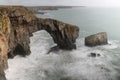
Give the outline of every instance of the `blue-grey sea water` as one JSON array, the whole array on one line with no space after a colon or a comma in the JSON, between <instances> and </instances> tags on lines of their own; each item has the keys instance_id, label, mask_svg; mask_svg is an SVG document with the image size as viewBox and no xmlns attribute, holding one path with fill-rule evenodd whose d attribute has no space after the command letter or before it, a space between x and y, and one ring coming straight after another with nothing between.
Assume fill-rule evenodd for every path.
<instances>
[{"instance_id":1,"label":"blue-grey sea water","mask_svg":"<svg viewBox=\"0 0 120 80\"><path fill-rule=\"evenodd\" d=\"M24 58L24 57L17 56L13 59L9 59L8 61L9 65L9 69L7 70L6 71L6 76L8 80L120 80L120 34L120 8L104 8L84 7L79 7L74 8L62 9L57 10L47 11L44 15L36 14L37 17L46 18L51 18L59 20L64 22L67 23L79 26L80 30L79 37L76 41L77 49L75 50L69 51L65 51L61 50L57 52L52 52L48 55L46 54L50 48L56 45L53 41L51 36L45 31L42 30L37 32L33 33L33 37L31 37L31 41L30 45L31 49L31 55ZM89 35L94 34L99 32L107 32L108 36L108 40L109 44L107 45L100 46L89 48L91 47L86 47L84 44L84 38ZM101 55L98 57L89 57L90 52L98 53Z\"/></svg>"}]
</instances>

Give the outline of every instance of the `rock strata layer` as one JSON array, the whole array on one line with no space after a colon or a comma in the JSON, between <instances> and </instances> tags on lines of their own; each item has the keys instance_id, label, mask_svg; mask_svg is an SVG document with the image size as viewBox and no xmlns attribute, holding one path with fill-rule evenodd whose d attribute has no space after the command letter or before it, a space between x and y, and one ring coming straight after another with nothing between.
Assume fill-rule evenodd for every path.
<instances>
[{"instance_id":1,"label":"rock strata layer","mask_svg":"<svg viewBox=\"0 0 120 80\"><path fill-rule=\"evenodd\" d=\"M107 37L107 33L106 32L102 32L100 33L96 33L98 34L91 35L85 38L85 45L91 47L93 47L99 45L103 45L108 44Z\"/></svg>"}]
</instances>

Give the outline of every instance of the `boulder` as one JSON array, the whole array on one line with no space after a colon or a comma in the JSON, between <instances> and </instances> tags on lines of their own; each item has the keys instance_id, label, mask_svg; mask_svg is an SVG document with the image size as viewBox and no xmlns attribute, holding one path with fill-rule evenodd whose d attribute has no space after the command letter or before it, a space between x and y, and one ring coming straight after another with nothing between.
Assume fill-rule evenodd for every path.
<instances>
[{"instance_id":1,"label":"boulder","mask_svg":"<svg viewBox=\"0 0 120 80\"><path fill-rule=\"evenodd\" d=\"M102 32L100 33L96 33L98 34L91 35L85 38L85 45L91 47L93 47L99 45L103 45L108 44L107 37L107 33L106 32Z\"/></svg>"}]
</instances>

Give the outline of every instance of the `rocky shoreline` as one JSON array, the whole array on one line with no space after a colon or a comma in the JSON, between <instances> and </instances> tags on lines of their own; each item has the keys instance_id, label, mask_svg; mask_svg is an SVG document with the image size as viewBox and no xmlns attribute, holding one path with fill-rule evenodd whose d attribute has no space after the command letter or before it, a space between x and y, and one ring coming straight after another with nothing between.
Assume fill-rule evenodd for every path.
<instances>
[{"instance_id":1,"label":"rocky shoreline","mask_svg":"<svg viewBox=\"0 0 120 80\"><path fill-rule=\"evenodd\" d=\"M58 49L67 50L71 50L76 49L76 39L78 38L79 34L79 27L75 25L68 24L57 20L46 18L48 19L37 18L34 13L34 12L27 8L22 6L1 6L0 9L0 80L6 80L5 74L4 71L5 70L9 67L7 62L8 60L8 58L14 58L14 56L19 55L24 57L31 54L29 43L30 45L30 38L33 34L31 33L33 33L40 30L44 30L50 34L53 39L53 41L58 45L52 48L47 52L49 53L54 50L60 50ZM103 32L88 36L85 39L85 45L89 47L93 47L95 46L108 44L107 39L107 33ZM100 54L96 53L90 53L89 57L93 57L100 56Z\"/></svg>"},{"instance_id":2,"label":"rocky shoreline","mask_svg":"<svg viewBox=\"0 0 120 80\"><path fill-rule=\"evenodd\" d=\"M37 18L32 11L28 10L26 7L20 6L1 6L0 9L0 52L0 80L6 80L4 70L8 68L8 64L7 62L8 58L12 58L17 55L25 56L29 55L31 51L30 50L30 45L29 47L30 41L30 37L31 37L33 32L35 32L39 30L46 30L52 37L55 43L57 43L57 46L61 49L69 50L76 49L76 43L75 45L76 39L79 35L79 28L77 26L64 23L63 22L51 19L45 19Z\"/></svg>"}]
</instances>

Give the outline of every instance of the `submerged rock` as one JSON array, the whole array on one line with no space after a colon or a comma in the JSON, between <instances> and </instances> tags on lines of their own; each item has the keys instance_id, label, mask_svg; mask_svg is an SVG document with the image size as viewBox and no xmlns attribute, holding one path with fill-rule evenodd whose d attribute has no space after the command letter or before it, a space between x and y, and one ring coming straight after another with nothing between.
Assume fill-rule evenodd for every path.
<instances>
[{"instance_id":1,"label":"submerged rock","mask_svg":"<svg viewBox=\"0 0 120 80\"><path fill-rule=\"evenodd\" d=\"M91 35L85 38L85 45L91 47L99 45L103 45L108 44L107 37L107 33L106 32L102 32L100 33L96 33L98 34Z\"/></svg>"},{"instance_id":2,"label":"submerged rock","mask_svg":"<svg viewBox=\"0 0 120 80\"><path fill-rule=\"evenodd\" d=\"M50 49L47 53L48 54L51 52L58 52L59 51L59 47L57 46L55 46L51 48Z\"/></svg>"},{"instance_id":3,"label":"submerged rock","mask_svg":"<svg viewBox=\"0 0 120 80\"><path fill-rule=\"evenodd\" d=\"M100 57L100 54L98 53L91 53L87 56L92 57Z\"/></svg>"}]
</instances>

